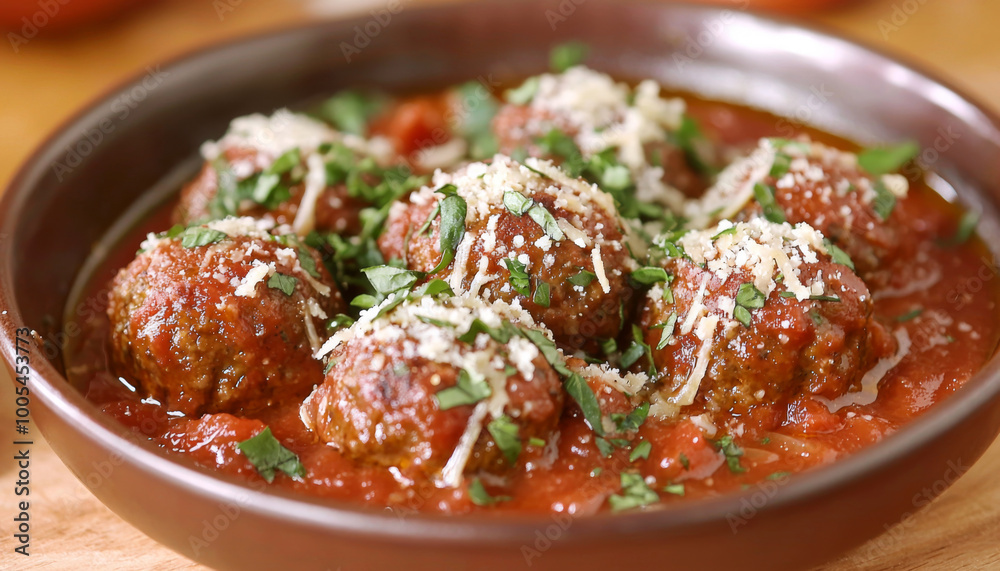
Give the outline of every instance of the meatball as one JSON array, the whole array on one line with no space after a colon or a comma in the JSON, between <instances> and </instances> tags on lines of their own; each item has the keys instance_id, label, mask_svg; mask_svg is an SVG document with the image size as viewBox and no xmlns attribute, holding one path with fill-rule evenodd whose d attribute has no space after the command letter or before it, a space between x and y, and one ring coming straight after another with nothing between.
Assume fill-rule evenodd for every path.
<instances>
[{"instance_id":1,"label":"meatball","mask_svg":"<svg viewBox=\"0 0 1000 571\"><path fill-rule=\"evenodd\" d=\"M278 224L289 224L301 236L314 229L356 235L361 229L360 212L382 193L378 188L388 176L405 180L407 176L382 168L373 156L385 159L388 145L380 141L367 142L357 137L336 132L317 121L282 110L269 117L253 115L234 120L227 134L218 142L206 144L202 149L206 161L197 177L184 187L174 217L177 222L187 224L235 215L269 219Z\"/></svg>"},{"instance_id":2,"label":"meatball","mask_svg":"<svg viewBox=\"0 0 1000 571\"><path fill-rule=\"evenodd\" d=\"M262 230L252 218L228 219L190 228L175 237L150 235L137 258L119 272L112 284L108 310L111 326L109 349L112 371L137 384L139 391L186 415L222 412L255 411L284 398L303 398L322 377L322 364L311 355L322 344L317 332L324 330L324 320L347 308L317 254L291 238L279 239Z\"/></svg>"},{"instance_id":3,"label":"meatball","mask_svg":"<svg viewBox=\"0 0 1000 571\"><path fill-rule=\"evenodd\" d=\"M825 248L822 234L805 225L773 224L760 218L744 223L723 222L711 229L686 233L674 245L684 255L667 259L663 264L672 277L671 283L651 288L639 318L644 342L650 347L659 386L653 400L661 402L665 410L688 406L713 413L722 411L742 416L758 405L783 405L800 393L832 398L860 388L862 376L880 359L895 351L892 339L872 316L873 302L866 285L848 267L833 262Z\"/></svg>"},{"instance_id":4,"label":"meatball","mask_svg":"<svg viewBox=\"0 0 1000 571\"><path fill-rule=\"evenodd\" d=\"M586 174L599 183L616 184L611 177L603 176L607 163L628 167L635 197L638 201L660 204L679 212L686 196L699 196L708 186L708 178L690 164L679 144L681 138L691 138L689 132L680 130L685 123L684 102L679 99L664 99L660 94L660 86L652 80L643 81L634 90L624 83L617 83L611 77L584 67L574 67L559 75L547 74L531 78L520 88L508 93L508 103L499 110L493 124L501 152L515 156L519 153L573 164L600 158Z\"/></svg>"},{"instance_id":5,"label":"meatball","mask_svg":"<svg viewBox=\"0 0 1000 571\"><path fill-rule=\"evenodd\" d=\"M395 307L384 316L373 317L379 310L367 311L357 323L335 334L326 345L332 365L324 381L301 406L301 419L322 440L361 462L396 467L407 473L435 478L453 487L459 485L462 473L482 471L500 473L516 463L519 450L534 438L549 439L557 426L564 400L560 378L533 343L519 334L497 340L487 332L465 337L476 320L494 329L533 325L531 317L501 302L490 304L474 298L453 297L437 300L428 295Z\"/></svg>"},{"instance_id":6,"label":"meatball","mask_svg":"<svg viewBox=\"0 0 1000 571\"><path fill-rule=\"evenodd\" d=\"M444 218L440 213L443 193L454 192L465 204L464 234L451 262L431 276L446 279L455 292L518 304L551 330L562 347L574 349L595 347L596 340L616 337L623 326L623 305L631 295L627 276L634 267L612 197L594 186L570 177L549 162L528 158L523 165L498 154L490 164L476 162L453 174L436 174L432 184L393 205L378 245L386 259L402 259L409 269L433 273L442 259L440 234Z\"/></svg>"},{"instance_id":7,"label":"meatball","mask_svg":"<svg viewBox=\"0 0 1000 571\"><path fill-rule=\"evenodd\" d=\"M700 203L691 204L690 219L708 224L711 212L718 218L748 219L762 215L772 220L785 220L791 224L806 223L820 231L849 256L859 274L871 284L884 260L897 256L914 241L907 234L905 204L896 202L907 195L908 183L905 177L894 173L873 178L859 167L857 155L804 139L793 141L762 139L758 148L746 158L731 165Z\"/></svg>"}]
</instances>

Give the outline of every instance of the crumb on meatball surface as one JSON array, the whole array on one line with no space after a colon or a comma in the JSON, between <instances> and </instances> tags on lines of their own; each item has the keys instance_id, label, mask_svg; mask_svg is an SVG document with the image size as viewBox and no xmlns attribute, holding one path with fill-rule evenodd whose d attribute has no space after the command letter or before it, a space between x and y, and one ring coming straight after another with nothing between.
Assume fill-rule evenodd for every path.
<instances>
[{"instance_id":1,"label":"crumb on meatball surface","mask_svg":"<svg viewBox=\"0 0 1000 571\"><path fill-rule=\"evenodd\" d=\"M660 387L652 399L664 408L745 414L757 404L781 405L800 393L832 398L860 388L861 378L875 363L895 352L894 341L873 317L873 298L862 280L846 266L833 262L826 250L822 234L806 225L775 224L759 218L734 224L725 220L711 229L686 233L674 243L683 255L663 261L673 280L650 289L639 318L645 343L650 345Z\"/></svg>"},{"instance_id":2,"label":"crumb on meatball surface","mask_svg":"<svg viewBox=\"0 0 1000 571\"><path fill-rule=\"evenodd\" d=\"M409 269L431 273L443 258L440 245L442 188L452 188L467 206L463 236L449 265L432 276L445 279L456 293L518 304L552 331L560 344L573 350L593 346L597 340L616 337L628 316L627 306L633 294L627 275L636 267L626 245L626 227L618 217L613 198L595 186L565 174L550 162L529 158L522 164L499 154L489 163L472 163L453 174L437 173L431 184L393 205L378 244L386 260L402 259Z\"/></svg>"},{"instance_id":3,"label":"crumb on meatball surface","mask_svg":"<svg viewBox=\"0 0 1000 571\"><path fill-rule=\"evenodd\" d=\"M417 472L456 487L463 474L480 471L502 473L516 463L517 453L532 438L549 439L561 416L564 397L560 378L531 340L515 335L501 342L486 333L464 337L477 320L493 329L509 325L536 327L529 315L502 302L489 303L475 298L425 296L399 305L380 317L376 307L349 328L337 332L320 352L329 351L331 364L325 379L300 407L301 419L319 438L349 456L365 463L396 467L406 473Z\"/></svg>"},{"instance_id":4,"label":"crumb on meatball surface","mask_svg":"<svg viewBox=\"0 0 1000 571\"><path fill-rule=\"evenodd\" d=\"M777 217L792 224L807 223L848 254L861 278L875 282L883 261L899 255L912 243L905 222L905 203L901 202L907 195L909 184L905 177L899 174L869 175L858 165L858 155L803 138L799 140L762 139L757 148L744 159L736 161L721 174L717 183L703 198L688 205L687 212L693 227L698 228L720 219L746 220L758 216Z\"/></svg>"},{"instance_id":5,"label":"crumb on meatball surface","mask_svg":"<svg viewBox=\"0 0 1000 571\"><path fill-rule=\"evenodd\" d=\"M114 278L107 311L111 322L110 351L112 370L138 384L139 391L163 403L168 409L190 415L220 412L255 411L284 398L302 398L322 377L322 366L312 355L322 342L325 320L347 308L317 254L298 242L283 242L267 232L259 222L249 218L232 218L192 227L174 237L149 235L137 257Z\"/></svg>"}]
</instances>

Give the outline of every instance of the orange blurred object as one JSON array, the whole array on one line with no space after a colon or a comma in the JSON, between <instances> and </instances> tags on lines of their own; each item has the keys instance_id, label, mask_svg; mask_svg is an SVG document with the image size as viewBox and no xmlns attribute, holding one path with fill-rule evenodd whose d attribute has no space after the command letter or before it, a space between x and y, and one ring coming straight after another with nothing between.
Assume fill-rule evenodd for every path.
<instances>
[{"instance_id":1,"label":"orange blurred object","mask_svg":"<svg viewBox=\"0 0 1000 571\"><path fill-rule=\"evenodd\" d=\"M853 3L858 0L700 0L705 3L741 9L745 9L791 13L800 13L836 7Z\"/></svg>"},{"instance_id":2,"label":"orange blurred object","mask_svg":"<svg viewBox=\"0 0 1000 571\"><path fill-rule=\"evenodd\" d=\"M26 39L30 39L43 29L64 30L105 18L131 5L140 4L142 0L0 0L0 29L22 36Z\"/></svg>"}]
</instances>

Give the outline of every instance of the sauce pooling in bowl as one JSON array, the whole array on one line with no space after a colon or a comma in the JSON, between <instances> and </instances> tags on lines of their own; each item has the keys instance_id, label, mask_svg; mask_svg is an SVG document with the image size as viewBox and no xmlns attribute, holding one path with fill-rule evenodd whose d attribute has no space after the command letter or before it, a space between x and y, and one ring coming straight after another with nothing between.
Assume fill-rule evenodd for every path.
<instances>
[{"instance_id":1,"label":"sauce pooling in bowl","mask_svg":"<svg viewBox=\"0 0 1000 571\"><path fill-rule=\"evenodd\" d=\"M664 95L652 80L630 86L579 66L540 76L495 97L472 83L429 94L395 98L358 92L340 93L321 107L320 119L286 111L235 119L224 137L203 147L204 167L168 208L154 214L93 274L83 304L102 310L76 323L84 332L67 351L69 376L105 411L168 451L213 470L301 493L405 510L463 513L481 509L588 514L603 510L646 509L731 492L829 463L882 439L961 387L995 351L997 287L969 287L992 258L973 232L972 220L929 188L908 144L863 151L842 140L734 105Z\"/></svg>"}]
</instances>

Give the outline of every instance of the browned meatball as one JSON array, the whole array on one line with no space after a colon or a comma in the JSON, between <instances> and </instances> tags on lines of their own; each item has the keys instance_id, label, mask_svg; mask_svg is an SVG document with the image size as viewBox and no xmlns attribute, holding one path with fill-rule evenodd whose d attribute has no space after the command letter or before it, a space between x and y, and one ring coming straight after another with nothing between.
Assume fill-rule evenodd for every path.
<instances>
[{"instance_id":1,"label":"browned meatball","mask_svg":"<svg viewBox=\"0 0 1000 571\"><path fill-rule=\"evenodd\" d=\"M409 269L427 272L434 270L442 258L440 244L441 216L437 213L443 194L436 191L451 187L467 204L463 239L457 246L453 261L434 276L446 279L457 293L517 303L552 331L560 345L573 349L595 346L596 340L616 337L622 326L622 305L631 295L627 275L635 265L628 252L612 197L594 186L568 176L549 162L527 158L525 166L499 154L491 164L474 163L452 175L438 174L431 185L393 206L378 245L386 259L403 259Z\"/></svg>"},{"instance_id":2,"label":"browned meatball","mask_svg":"<svg viewBox=\"0 0 1000 571\"><path fill-rule=\"evenodd\" d=\"M660 385L658 396L669 407L691 406L711 412L725 411L741 416L757 405L782 405L798 394L812 394L831 399L860 388L861 377L881 358L894 352L892 341L872 315L872 298L866 286L848 267L832 262L819 233L804 225L794 227L758 220L734 225L726 221L706 231L688 233L675 244L689 257L668 258L664 265L673 278L668 290L659 285L650 291L640 318L644 341L651 347Z\"/></svg>"},{"instance_id":3,"label":"browned meatball","mask_svg":"<svg viewBox=\"0 0 1000 571\"><path fill-rule=\"evenodd\" d=\"M255 226L253 219L226 219L190 229L175 237L152 237L143 243L144 252L115 276L107 310L111 323L110 354L113 371L138 385L140 391L164 403L169 409L189 415L220 412L254 411L284 398L303 398L322 377L322 364L311 355L320 345L325 319L345 310L345 304L317 255L308 248L297 244L287 246Z\"/></svg>"},{"instance_id":4,"label":"browned meatball","mask_svg":"<svg viewBox=\"0 0 1000 571\"><path fill-rule=\"evenodd\" d=\"M269 219L278 225L288 224L301 236L314 229L356 235L361 229L360 210L375 203L379 206L397 196L393 192L406 178L407 172L381 168L391 150L387 141L369 141L334 131L322 123L300 114L279 110L270 116L252 115L235 119L224 137L203 146L202 151L206 161L198 176L184 187L174 217L177 222L187 224L232 216L249 216ZM386 185L381 184L389 177L400 178Z\"/></svg>"},{"instance_id":5,"label":"browned meatball","mask_svg":"<svg viewBox=\"0 0 1000 571\"><path fill-rule=\"evenodd\" d=\"M502 344L483 332L469 342L459 340L477 318L493 328L520 315L530 324L530 318L502 303L490 304L471 298L450 298L439 300L425 297L402 305L374 321L361 320L350 328L337 333L324 349L332 347L332 366L323 382L302 405L301 418L319 437L355 459L441 479L449 485L457 485L463 472L487 471L499 473L516 463L519 450L532 438L549 439L557 426L564 400L559 377L531 341L515 335Z\"/></svg>"},{"instance_id":6,"label":"browned meatball","mask_svg":"<svg viewBox=\"0 0 1000 571\"><path fill-rule=\"evenodd\" d=\"M763 215L773 220L783 219L792 224L804 222L820 231L851 258L857 272L870 283L884 281L876 276L884 259L896 257L916 243L907 228L906 202L898 202L907 195L908 181L900 175L871 176L858 167L857 155L807 140L791 141L764 139L754 154L730 167L730 173L742 173L726 183L721 182L706 195L702 210L715 211L720 218L732 216L743 220Z\"/></svg>"},{"instance_id":7,"label":"browned meatball","mask_svg":"<svg viewBox=\"0 0 1000 571\"><path fill-rule=\"evenodd\" d=\"M633 89L605 75L583 67L574 67L561 74L548 74L528 79L524 86L508 93L508 103L500 109L492 123L502 153L517 157L519 153L556 161L572 171L579 170L598 184L623 185L620 175L604 177L608 164L627 167L632 191L640 201L661 204L679 211L685 197L699 197L709 183L707 173L713 164L692 164L681 145L682 141L690 149L699 149L698 156L714 155L714 147L703 137L683 128L694 124L684 117L684 104L680 99L663 99L655 82L645 81ZM583 169L584 162L590 163L589 168Z\"/></svg>"}]
</instances>

